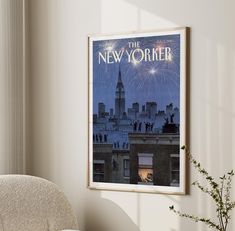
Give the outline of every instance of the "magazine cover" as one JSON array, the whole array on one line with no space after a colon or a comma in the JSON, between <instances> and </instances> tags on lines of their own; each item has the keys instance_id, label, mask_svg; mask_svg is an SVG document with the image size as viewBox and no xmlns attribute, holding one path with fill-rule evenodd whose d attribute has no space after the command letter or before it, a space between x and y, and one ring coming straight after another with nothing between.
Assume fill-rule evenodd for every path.
<instances>
[{"instance_id":1,"label":"magazine cover","mask_svg":"<svg viewBox=\"0 0 235 231\"><path fill-rule=\"evenodd\" d=\"M185 193L185 159L184 154L180 147L185 144L185 56L186 50L185 28L171 31L108 36L89 36L89 184L90 188L103 189L152 192Z\"/></svg>"}]
</instances>

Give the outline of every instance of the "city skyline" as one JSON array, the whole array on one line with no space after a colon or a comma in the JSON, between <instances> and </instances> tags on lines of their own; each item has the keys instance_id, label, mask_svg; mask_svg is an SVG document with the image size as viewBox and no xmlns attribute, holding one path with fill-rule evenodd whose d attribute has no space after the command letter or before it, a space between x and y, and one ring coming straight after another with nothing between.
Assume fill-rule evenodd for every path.
<instances>
[{"instance_id":1,"label":"city skyline","mask_svg":"<svg viewBox=\"0 0 235 231\"><path fill-rule=\"evenodd\" d=\"M152 103L150 104L156 103L157 110L156 113L160 113L160 115L163 111L166 115L167 113L167 106L168 108L171 104L172 106L172 111L177 110L178 112L179 108L174 105L173 103L168 103L170 104L165 105L165 108L159 109L158 108L157 102L153 102L153 101L151 102L144 102L146 103L142 105L137 102L132 103L131 107L126 108L127 110L125 111L127 114L128 115L128 109L135 109L133 108L135 104L138 104L139 108L139 113L147 111L146 110L146 108L147 104ZM106 108L106 106L104 102L99 102L97 106L99 108L99 104L102 104L104 108L104 112L109 113L111 109L113 113L113 117L115 114L115 108ZM98 115L99 117L99 109L98 109L97 113L93 113L93 115ZM144 106L145 110L143 110L143 106ZM109 116L111 116L110 113Z\"/></svg>"}]
</instances>

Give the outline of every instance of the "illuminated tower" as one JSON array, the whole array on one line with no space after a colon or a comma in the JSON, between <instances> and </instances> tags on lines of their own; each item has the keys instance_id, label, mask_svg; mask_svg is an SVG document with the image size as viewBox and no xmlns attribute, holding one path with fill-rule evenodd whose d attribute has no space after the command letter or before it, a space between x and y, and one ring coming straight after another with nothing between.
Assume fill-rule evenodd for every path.
<instances>
[{"instance_id":1,"label":"illuminated tower","mask_svg":"<svg viewBox=\"0 0 235 231\"><path fill-rule=\"evenodd\" d=\"M120 68L119 67L118 81L116 86L115 97L115 114L116 118L120 119L121 117L122 119L123 114L125 111L125 93L124 86L122 81Z\"/></svg>"}]
</instances>

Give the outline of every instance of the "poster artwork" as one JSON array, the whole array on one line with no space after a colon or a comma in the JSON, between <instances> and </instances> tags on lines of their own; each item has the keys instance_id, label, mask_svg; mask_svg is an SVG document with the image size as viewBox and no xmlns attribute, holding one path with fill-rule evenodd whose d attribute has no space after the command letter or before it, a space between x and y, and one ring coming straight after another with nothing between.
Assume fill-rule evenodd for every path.
<instances>
[{"instance_id":1,"label":"poster artwork","mask_svg":"<svg viewBox=\"0 0 235 231\"><path fill-rule=\"evenodd\" d=\"M90 90L90 122L89 126L90 136L90 144L89 148L90 154L90 186L112 189L147 191L183 192L184 182L184 158L180 148L184 141L184 129L184 113L181 109L184 104L184 97L182 93L182 83L184 86L184 48L184 30L165 33L149 33L113 36L90 37L89 41L90 55L89 65L90 75L89 82Z\"/></svg>"}]
</instances>

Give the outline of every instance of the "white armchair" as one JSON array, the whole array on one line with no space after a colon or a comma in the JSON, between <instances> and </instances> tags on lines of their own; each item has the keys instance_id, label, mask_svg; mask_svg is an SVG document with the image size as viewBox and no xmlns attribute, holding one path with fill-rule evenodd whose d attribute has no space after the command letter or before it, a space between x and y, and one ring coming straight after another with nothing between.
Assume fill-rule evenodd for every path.
<instances>
[{"instance_id":1,"label":"white armchair","mask_svg":"<svg viewBox=\"0 0 235 231\"><path fill-rule=\"evenodd\" d=\"M63 193L58 188L55 184L44 179L36 177L23 175L2 175L0 178L0 231L53 231L78 229L77 221L71 206Z\"/></svg>"}]
</instances>

